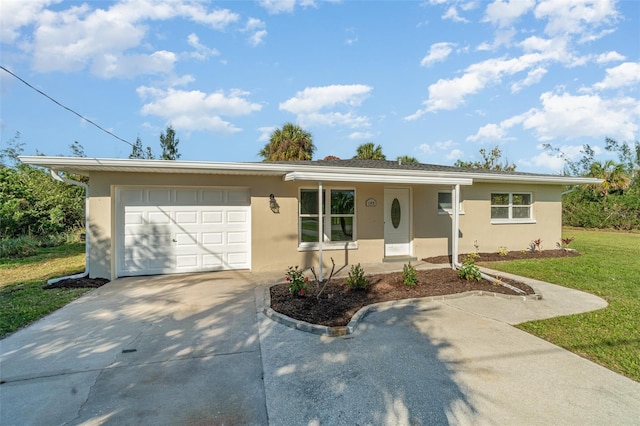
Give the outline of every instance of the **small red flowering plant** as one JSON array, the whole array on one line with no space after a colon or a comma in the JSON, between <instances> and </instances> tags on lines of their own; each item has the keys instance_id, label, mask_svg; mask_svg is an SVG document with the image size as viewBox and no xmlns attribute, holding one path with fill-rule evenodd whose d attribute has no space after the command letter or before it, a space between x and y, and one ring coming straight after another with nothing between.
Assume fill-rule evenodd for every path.
<instances>
[{"instance_id":1,"label":"small red flowering plant","mask_svg":"<svg viewBox=\"0 0 640 426\"><path fill-rule=\"evenodd\" d=\"M298 268L298 266L293 267L289 266L285 275L285 278L289 285L289 290L292 295L297 296L304 296L307 286L309 278L303 275L303 271Z\"/></svg>"}]
</instances>

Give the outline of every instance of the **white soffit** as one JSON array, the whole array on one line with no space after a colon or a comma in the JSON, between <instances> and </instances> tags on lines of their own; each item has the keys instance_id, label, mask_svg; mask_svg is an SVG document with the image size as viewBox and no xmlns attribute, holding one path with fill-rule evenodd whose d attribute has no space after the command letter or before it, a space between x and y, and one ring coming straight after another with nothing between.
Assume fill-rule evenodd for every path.
<instances>
[{"instance_id":1,"label":"white soffit","mask_svg":"<svg viewBox=\"0 0 640 426\"><path fill-rule=\"evenodd\" d=\"M420 184L459 185L470 185L474 182L469 178L459 178L447 177L394 175L390 173L386 174L347 173L298 172L289 172L284 177L284 181L320 181L343 182L383 183Z\"/></svg>"}]
</instances>

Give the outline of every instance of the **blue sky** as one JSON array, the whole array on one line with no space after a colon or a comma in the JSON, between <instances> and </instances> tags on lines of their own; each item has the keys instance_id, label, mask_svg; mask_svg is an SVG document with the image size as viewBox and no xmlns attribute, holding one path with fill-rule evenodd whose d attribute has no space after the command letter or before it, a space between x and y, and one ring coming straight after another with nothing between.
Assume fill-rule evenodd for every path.
<instances>
[{"instance_id":1,"label":"blue sky","mask_svg":"<svg viewBox=\"0 0 640 426\"><path fill-rule=\"evenodd\" d=\"M519 171L554 173L562 169L562 161L541 148L547 143L559 148L570 158L578 158L585 142L595 148L598 160L613 156L603 150L605 137L632 142L640 137L640 1L593 0L431 1L244 1L103 1L1 0L0 9L1 64L53 98L131 143L139 138L159 153L159 135L171 122L180 140L181 160L232 161L260 161L258 154L274 128L293 121L312 133L318 159L331 155L351 159L358 145L368 142L380 144L389 159L408 154L425 163L452 164L458 159L479 160L478 150L498 145L508 160L516 163ZM27 154L72 155L68 145L78 140L89 157L127 158L132 148L76 117L0 69L2 146L19 131Z\"/></svg>"}]
</instances>

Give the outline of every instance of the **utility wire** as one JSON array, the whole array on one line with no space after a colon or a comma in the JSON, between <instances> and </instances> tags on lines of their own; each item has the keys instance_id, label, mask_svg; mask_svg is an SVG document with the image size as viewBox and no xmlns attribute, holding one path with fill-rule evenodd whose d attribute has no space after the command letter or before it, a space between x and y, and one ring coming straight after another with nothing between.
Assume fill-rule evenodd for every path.
<instances>
[{"instance_id":1,"label":"utility wire","mask_svg":"<svg viewBox=\"0 0 640 426\"><path fill-rule=\"evenodd\" d=\"M81 118L83 120L93 125L104 132L123 142L124 142L133 147L134 145L128 141L124 139L105 129L91 120L85 117L77 112L66 106L62 104L48 95L42 91L33 86L26 81L3 66L0 65L0 68L40 94L44 96L56 104L74 114Z\"/></svg>"}]
</instances>

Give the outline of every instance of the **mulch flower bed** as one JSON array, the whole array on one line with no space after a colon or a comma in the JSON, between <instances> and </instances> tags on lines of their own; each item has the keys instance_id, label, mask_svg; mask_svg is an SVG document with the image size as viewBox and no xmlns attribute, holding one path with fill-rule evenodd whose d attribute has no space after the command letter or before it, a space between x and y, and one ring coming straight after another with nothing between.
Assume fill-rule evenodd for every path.
<instances>
[{"instance_id":1,"label":"mulch flower bed","mask_svg":"<svg viewBox=\"0 0 640 426\"><path fill-rule=\"evenodd\" d=\"M275 311L295 319L326 326L346 326L355 313L363 307L375 303L394 300L446 295L475 290L513 295L523 295L505 287L485 280L477 281L469 281L459 278L457 271L447 268L417 271L418 283L414 286L404 286L401 272L366 276L370 286L365 290L352 290L347 286L345 278L333 278L322 293L319 299L315 297L320 288L314 283L310 283L305 296L291 296L288 283L272 286L270 290L271 298L271 308ZM534 294L533 289L525 284L501 278L501 282L506 282L522 290L527 294Z\"/></svg>"},{"instance_id":2,"label":"mulch flower bed","mask_svg":"<svg viewBox=\"0 0 640 426\"><path fill-rule=\"evenodd\" d=\"M44 286L44 289L67 288L97 288L109 282L109 279L99 278L91 278L85 277L83 278L73 278L62 280L52 284L48 284Z\"/></svg>"},{"instance_id":3,"label":"mulch flower bed","mask_svg":"<svg viewBox=\"0 0 640 426\"><path fill-rule=\"evenodd\" d=\"M475 261L476 263L485 262L504 261L528 259L539 259L565 257L572 257L581 255L576 250L555 249L553 250L531 251L532 250L520 251L511 251L505 254L500 254L496 252L492 253L478 253ZM439 264L451 263L451 257L447 255L443 256L439 256L421 259L425 262ZM462 254L458 257L461 263L466 254Z\"/></svg>"}]
</instances>

